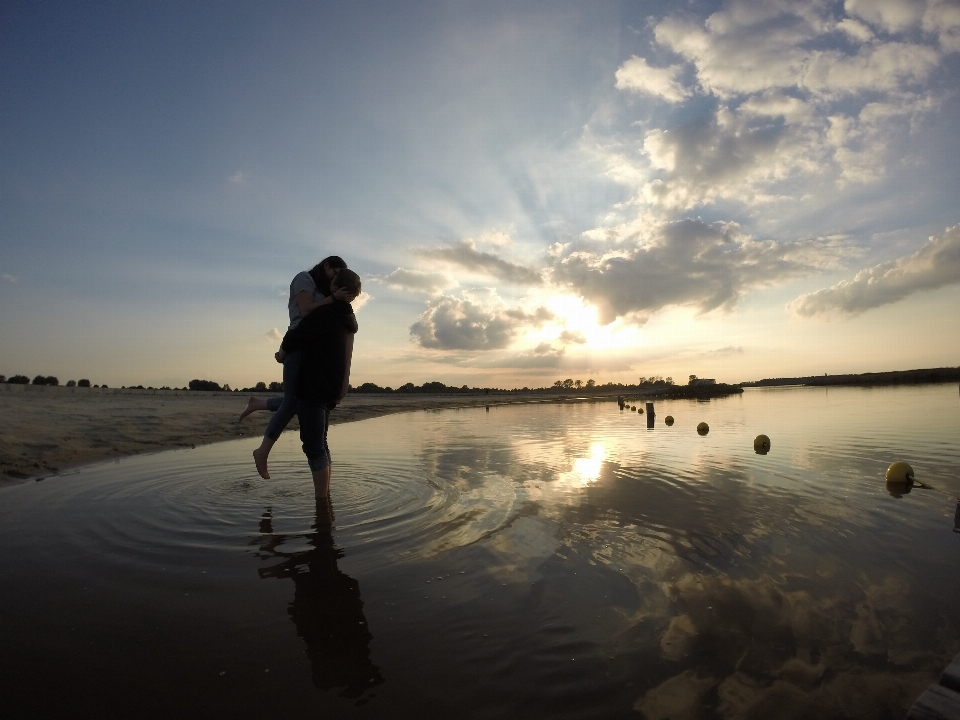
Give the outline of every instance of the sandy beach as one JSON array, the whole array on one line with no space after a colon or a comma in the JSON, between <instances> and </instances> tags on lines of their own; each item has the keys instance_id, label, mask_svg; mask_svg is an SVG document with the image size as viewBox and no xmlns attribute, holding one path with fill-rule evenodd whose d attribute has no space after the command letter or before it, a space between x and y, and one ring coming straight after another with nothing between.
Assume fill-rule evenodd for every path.
<instances>
[{"instance_id":1,"label":"sandy beach","mask_svg":"<svg viewBox=\"0 0 960 720\"><path fill-rule=\"evenodd\" d=\"M270 414L257 411L240 423L237 418L246 404L247 394L235 392L78 388L0 384L0 483L6 484L50 476L83 464L116 457L262 435ZM461 394L350 394L332 415L332 424L357 421L393 413L519 403L570 401L583 395L506 394L465 395ZM296 417L287 431L298 429Z\"/></svg>"}]
</instances>

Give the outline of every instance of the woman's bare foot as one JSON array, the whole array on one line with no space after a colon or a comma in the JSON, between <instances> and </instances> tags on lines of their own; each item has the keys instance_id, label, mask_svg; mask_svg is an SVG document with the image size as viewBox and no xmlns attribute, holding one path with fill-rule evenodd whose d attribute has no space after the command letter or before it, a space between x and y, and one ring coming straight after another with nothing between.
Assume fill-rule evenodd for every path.
<instances>
[{"instance_id":1,"label":"woman's bare foot","mask_svg":"<svg viewBox=\"0 0 960 720\"><path fill-rule=\"evenodd\" d=\"M239 421L242 422L246 416L255 411L262 410L267 410L268 408L266 401L255 396L251 396L248 401L247 405L239 417Z\"/></svg>"},{"instance_id":2,"label":"woman's bare foot","mask_svg":"<svg viewBox=\"0 0 960 720\"><path fill-rule=\"evenodd\" d=\"M260 476L265 479L271 479L267 468L267 460L269 453L269 449L265 449L261 447L253 450L253 455L255 462L256 468Z\"/></svg>"}]
</instances>

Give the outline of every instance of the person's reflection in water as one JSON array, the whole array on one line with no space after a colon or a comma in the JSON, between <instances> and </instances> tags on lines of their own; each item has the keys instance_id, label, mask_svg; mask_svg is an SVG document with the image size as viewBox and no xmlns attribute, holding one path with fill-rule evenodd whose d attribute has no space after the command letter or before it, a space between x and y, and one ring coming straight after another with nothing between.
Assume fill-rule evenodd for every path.
<instances>
[{"instance_id":1,"label":"person's reflection in water","mask_svg":"<svg viewBox=\"0 0 960 720\"><path fill-rule=\"evenodd\" d=\"M370 659L369 643L373 639L366 622L358 582L338 569L338 560L343 554L336 546L332 535L333 513L328 499L317 503L316 523L312 527L314 532L293 536L272 533L271 511L268 507L260 522L261 533L271 533L261 539L261 558L281 558L282 562L257 570L262 578L291 578L295 585L294 598L288 610L300 636L306 644L306 653L311 662L313 683L321 689L343 688L339 695L349 698L361 698L364 692L384 682L379 669ZM287 540L304 537L311 549L286 553L279 549Z\"/></svg>"}]
</instances>

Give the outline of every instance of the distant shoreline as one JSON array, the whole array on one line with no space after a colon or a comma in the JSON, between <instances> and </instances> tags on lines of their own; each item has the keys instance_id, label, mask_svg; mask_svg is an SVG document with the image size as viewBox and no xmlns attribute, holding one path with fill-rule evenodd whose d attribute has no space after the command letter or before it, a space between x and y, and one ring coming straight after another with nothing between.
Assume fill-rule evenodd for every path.
<instances>
[{"instance_id":1,"label":"distant shoreline","mask_svg":"<svg viewBox=\"0 0 960 720\"><path fill-rule=\"evenodd\" d=\"M939 368L921 369L867 373L813 376L786 378L769 378L757 381L738 383L743 387L807 386L878 386L924 384L933 384L951 382L960 382L960 366Z\"/></svg>"}]
</instances>

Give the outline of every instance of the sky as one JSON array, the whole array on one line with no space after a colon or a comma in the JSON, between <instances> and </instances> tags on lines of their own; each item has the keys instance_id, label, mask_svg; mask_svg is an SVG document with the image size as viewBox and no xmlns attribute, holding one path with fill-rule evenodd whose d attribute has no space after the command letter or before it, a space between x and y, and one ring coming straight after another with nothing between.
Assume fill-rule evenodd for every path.
<instances>
[{"instance_id":1,"label":"sky","mask_svg":"<svg viewBox=\"0 0 960 720\"><path fill-rule=\"evenodd\" d=\"M291 278L331 254L341 255L363 279L351 383L539 387L563 378L630 383L655 374L684 382L689 374L732 382L774 377L960 365L960 2L953 0L682 2L56 2L8 0L0 5L0 372L123 385L182 386L195 377L242 387L282 378L273 356L288 322L286 303Z\"/></svg>"}]
</instances>

